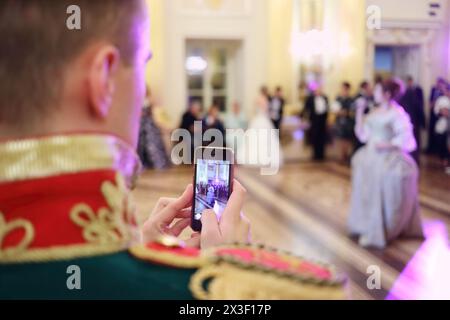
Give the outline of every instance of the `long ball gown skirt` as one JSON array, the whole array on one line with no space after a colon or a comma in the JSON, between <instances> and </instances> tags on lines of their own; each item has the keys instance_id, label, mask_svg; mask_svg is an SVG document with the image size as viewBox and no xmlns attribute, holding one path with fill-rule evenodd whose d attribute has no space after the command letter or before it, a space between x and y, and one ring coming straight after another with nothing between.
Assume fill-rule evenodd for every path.
<instances>
[{"instance_id":1,"label":"long ball gown skirt","mask_svg":"<svg viewBox=\"0 0 450 320\"><path fill-rule=\"evenodd\" d=\"M143 164L145 168L150 169L154 169L161 170L170 167L171 163L167 152L165 147L161 132L151 115L149 117L148 115L141 118L141 123L139 137L138 149L138 153Z\"/></svg>"},{"instance_id":2,"label":"long ball gown skirt","mask_svg":"<svg viewBox=\"0 0 450 320\"><path fill-rule=\"evenodd\" d=\"M351 234L362 236L366 238L368 246L383 248L392 240L399 237L423 237L418 200L418 168L411 156L399 150L391 151L378 151L372 146L365 146L356 153L352 160L352 185L351 207L348 225Z\"/></svg>"}]
</instances>

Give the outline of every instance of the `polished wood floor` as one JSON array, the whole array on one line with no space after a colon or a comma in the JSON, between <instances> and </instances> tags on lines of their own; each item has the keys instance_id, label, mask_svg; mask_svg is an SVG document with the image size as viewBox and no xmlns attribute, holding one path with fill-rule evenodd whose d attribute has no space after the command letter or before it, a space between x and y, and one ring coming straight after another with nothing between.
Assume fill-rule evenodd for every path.
<instances>
[{"instance_id":1,"label":"polished wood floor","mask_svg":"<svg viewBox=\"0 0 450 320\"><path fill-rule=\"evenodd\" d=\"M237 171L237 177L248 190L248 198L245 207L245 212L252 222L252 233L253 241L289 251L313 259L334 264L349 276L349 291L352 299L450 299L450 277L447 273L450 268L450 249L448 244L450 225L450 176L445 174L433 160L425 159L421 173L420 186L420 204L426 236L426 240L397 240L385 250L364 249L358 246L355 240L348 237L346 231L346 222L351 188L349 167L332 160L322 163L309 162L307 154L301 152L301 156L286 157L287 162L276 176L261 176L258 170L239 167ZM192 167L178 167L161 172L150 171L145 172L134 194L142 220L147 217L158 198L162 196L178 196L192 180ZM377 266L381 272L381 289L370 290L367 285L369 274L367 269L371 266ZM286 146L287 154L292 146Z\"/></svg>"}]
</instances>

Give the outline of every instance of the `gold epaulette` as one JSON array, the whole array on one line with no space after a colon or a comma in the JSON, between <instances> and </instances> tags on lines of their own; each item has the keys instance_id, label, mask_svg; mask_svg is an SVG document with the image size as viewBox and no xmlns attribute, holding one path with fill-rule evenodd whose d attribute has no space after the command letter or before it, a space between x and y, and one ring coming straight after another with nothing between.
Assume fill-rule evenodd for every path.
<instances>
[{"instance_id":1,"label":"gold epaulette","mask_svg":"<svg viewBox=\"0 0 450 320\"><path fill-rule=\"evenodd\" d=\"M219 247L202 252L194 248L186 248L182 242L175 238L167 237L161 237L158 241L145 245L136 246L129 249L130 253L137 258L154 263L179 268L197 269L190 279L189 287L194 297L198 299L227 300L274 300L347 299L346 284L346 277L329 265L304 259L278 250L256 245L235 245Z\"/></svg>"},{"instance_id":2,"label":"gold epaulette","mask_svg":"<svg viewBox=\"0 0 450 320\"><path fill-rule=\"evenodd\" d=\"M346 299L346 277L339 273L331 266L297 257L288 253L262 246L241 245L216 248L208 253L210 263L198 270L191 278L190 288L196 299L230 300L266 300L271 299L280 300L333 299Z\"/></svg>"},{"instance_id":3,"label":"gold epaulette","mask_svg":"<svg viewBox=\"0 0 450 320\"><path fill-rule=\"evenodd\" d=\"M179 268L196 269L208 263L207 259L202 255L199 249L186 247L183 242L176 238L164 236L158 239L154 242L143 245L139 245L129 248L129 252L134 256L139 259L158 264Z\"/></svg>"}]
</instances>

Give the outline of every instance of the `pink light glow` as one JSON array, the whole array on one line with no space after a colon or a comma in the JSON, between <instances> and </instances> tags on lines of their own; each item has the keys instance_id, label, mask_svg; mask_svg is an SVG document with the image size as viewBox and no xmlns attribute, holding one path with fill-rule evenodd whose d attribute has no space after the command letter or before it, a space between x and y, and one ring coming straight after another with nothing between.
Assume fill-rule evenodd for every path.
<instances>
[{"instance_id":1,"label":"pink light glow","mask_svg":"<svg viewBox=\"0 0 450 320\"><path fill-rule=\"evenodd\" d=\"M403 299L411 300L450 299L450 248L448 242L448 236L445 224L443 222L434 220L425 222L424 225L426 240L418 250L397 279L386 299L388 300Z\"/></svg>"}]
</instances>

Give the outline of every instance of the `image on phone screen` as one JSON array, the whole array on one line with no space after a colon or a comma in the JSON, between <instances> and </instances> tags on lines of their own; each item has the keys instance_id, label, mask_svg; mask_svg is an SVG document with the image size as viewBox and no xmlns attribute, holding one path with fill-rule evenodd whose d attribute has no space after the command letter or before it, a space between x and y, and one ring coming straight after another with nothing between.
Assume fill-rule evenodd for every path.
<instances>
[{"instance_id":1,"label":"image on phone screen","mask_svg":"<svg viewBox=\"0 0 450 320\"><path fill-rule=\"evenodd\" d=\"M195 178L194 194L193 225L194 229L199 229L202 214L204 210L213 209L219 220L225 208L231 192L230 180L231 178L231 161L223 160L197 159Z\"/></svg>"}]
</instances>

